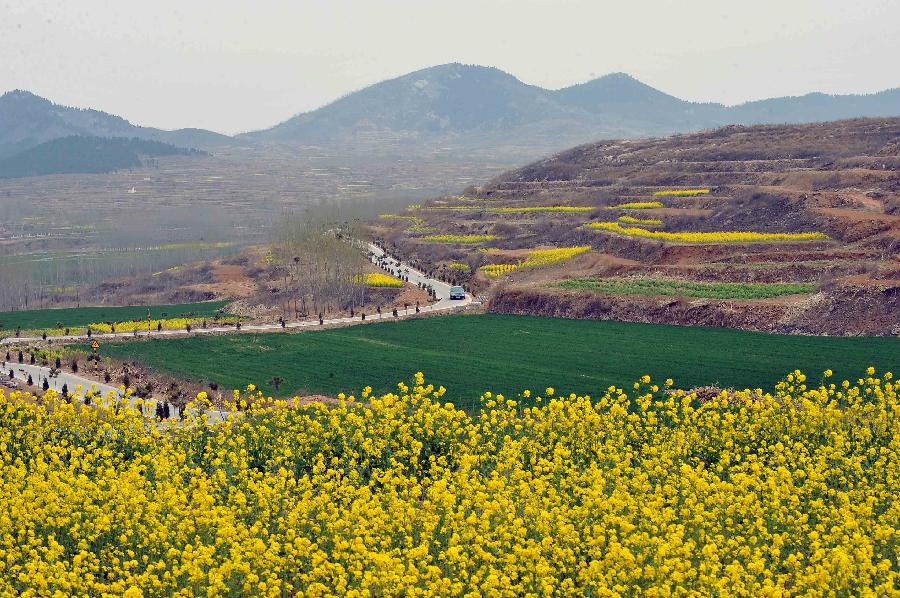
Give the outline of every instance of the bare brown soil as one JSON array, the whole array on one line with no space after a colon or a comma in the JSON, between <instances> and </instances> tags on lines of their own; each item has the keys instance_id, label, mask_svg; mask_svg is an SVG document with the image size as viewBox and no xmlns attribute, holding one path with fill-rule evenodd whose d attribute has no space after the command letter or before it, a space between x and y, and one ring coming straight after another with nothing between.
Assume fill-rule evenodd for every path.
<instances>
[{"instance_id":1,"label":"bare brown soil","mask_svg":"<svg viewBox=\"0 0 900 598\"><path fill-rule=\"evenodd\" d=\"M490 312L586 319L726 327L768 332L843 335L900 335L897 314L900 309L900 286L885 287L848 286L811 296L792 296L766 300L732 301L662 297L622 296L544 288L515 288L501 289L493 295L488 306Z\"/></svg>"},{"instance_id":2,"label":"bare brown soil","mask_svg":"<svg viewBox=\"0 0 900 598\"><path fill-rule=\"evenodd\" d=\"M466 190L465 196L495 207L560 205L587 206L594 210L575 213L541 212L498 217L487 212L422 209L410 213L441 234L495 234L499 239L485 244L496 252L479 252L471 246L424 244L399 220L374 232L392 252L416 261L423 270L440 272L449 262L468 262L469 272L447 274L476 292L494 294L490 310L520 313L728 326L828 334L893 334L900 328L895 269L900 259L900 117L788 126L736 126L660 139L610 141L580 146L503 175L487 184ZM819 291L808 297L746 302L674 301L670 298L611 297L546 290L555 282L571 278L619 276L673 277L704 282L813 282ZM822 232L829 240L810 242L705 245L663 242L584 228L589 221L611 222L624 215L663 220L654 230L686 232L747 231L770 233ZM479 265L515 262L530 249L542 246L570 246L590 244L594 251L565 263L489 279L478 272ZM707 187L712 193L697 197L653 196L655 191ZM609 210L624 201L660 201L665 207L641 210ZM463 198L446 197L436 201L458 206Z\"/></svg>"}]
</instances>

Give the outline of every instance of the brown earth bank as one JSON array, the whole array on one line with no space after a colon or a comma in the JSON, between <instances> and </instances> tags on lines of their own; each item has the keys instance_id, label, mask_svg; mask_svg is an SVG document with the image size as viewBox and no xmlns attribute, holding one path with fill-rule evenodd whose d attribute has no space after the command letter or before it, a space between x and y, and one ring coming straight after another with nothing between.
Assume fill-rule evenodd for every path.
<instances>
[{"instance_id":1,"label":"brown earth bank","mask_svg":"<svg viewBox=\"0 0 900 598\"><path fill-rule=\"evenodd\" d=\"M733 126L664 138L603 141L576 147L506 173L463 192L414 205L371 228L371 234L394 253L490 299L491 310L542 315L736 327L757 330L839 335L895 333L898 323L896 270L900 259L900 118L875 118L797 125ZM555 283L574 278L624 278L669 278L698 283L808 283L814 288L808 296L749 301L612 296L573 291L548 291ZM524 262L531 249L590 247L572 259ZM463 244L451 238L458 235L491 235L482 242ZM753 242L735 242L731 235L697 235L693 233L743 233ZM504 269L482 267L509 264L520 266ZM448 235L444 239L422 238L427 234Z\"/></svg>"},{"instance_id":2,"label":"brown earth bank","mask_svg":"<svg viewBox=\"0 0 900 598\"><path fill-rule=\"evenodd\" d=\"M568 318L737 328L765 332L850 336L861 335L875 336L900 335L900 284L843 287L806 297L781 298L772 300L728 300L610 295L586 291L531 288L501 288L492 296L487 306L488 312Z\"/></svg>"}]
</instances>

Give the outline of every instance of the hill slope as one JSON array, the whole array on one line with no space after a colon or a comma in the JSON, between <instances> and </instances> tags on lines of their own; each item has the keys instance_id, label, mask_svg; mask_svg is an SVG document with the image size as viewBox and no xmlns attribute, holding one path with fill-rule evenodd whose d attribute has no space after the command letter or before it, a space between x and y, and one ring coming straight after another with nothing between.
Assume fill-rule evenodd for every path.
<instances>
[{"instance_id":1,"label":"hill slope","mask_svg":"<svg viewBox=\"0 0 900 598\"><path fill-rule=\"evenodd\" d=\"M388 214L370 225L372 235L390 251L422 269L489 297L490 310L509 313L744 328L752 330L839 335L900 333L900 118L854 120L798 125L730 126L698 133L660 138L599 142L579 146L502 175L484 186L468 188L464 195L439 198L399 214Z\"/></svg>"},{"instance_id":2,"label":"hill slope","mask_svg":"<svg viewBox=\"0 0 900 598\"><path fill-rule=\"evenodd\" d=\"M210 149L231 142L231 137L200 129L184 129L169 131L134 125L122 118L98 110L73 108L57 104L26 91L17 90L0 95L0 157L7 157L51 140L70 136L95 137L118 137L148 139L177 145Z\"/></svg>"},{"instance_id":3,"label":"hill slope","mask_svg":"<svg viewBox=\"0 0 900 598\"><path fill-rule=\"evenodd\" d=\"M173 145L156 141L133 138L132 139L71 136L52 140L27 149L17 154L0 160L0 178L10 178L56 174L79 173L101 173L142 166L141 156L195 155L206 154L198 150L180 148Z\"/></svg>"},{"instance_id":4,"label":"hill slope","mask_svg":"<svg viewBox=\"0 0 900 598\"><path fill-rule=\"evenodd\" d=\"M795 98L779 98L729 107L720 104L688 102L661 92L621 72L555 91L526 84L499 69L458 64L448 64L424 69L362 89L316 110L299 115L272 128L243 135L247 139L311 144L398 148L403 146L456 144L458 150L490 148L496 151L521 151L531 156L600 138L643 137L702 129L728 124L807 122L865 116L900 116L900 88L866 96L831 96L817 93Z\"/></svg>"}]
</instances>

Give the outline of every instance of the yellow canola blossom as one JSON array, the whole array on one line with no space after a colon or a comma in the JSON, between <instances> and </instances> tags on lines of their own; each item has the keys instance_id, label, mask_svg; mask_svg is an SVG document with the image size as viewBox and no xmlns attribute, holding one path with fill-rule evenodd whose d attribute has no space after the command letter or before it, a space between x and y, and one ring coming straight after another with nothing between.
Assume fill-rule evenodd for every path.
<instances>
[{"instance_id":1,"label":"yellow canola blossom","mask_svg":"<svg viewBox=\"0 0 900 598\"><path fill-rule=\"evenodd\" d=\"M659 197L665 197L669 196L678 197L689 197L703 195L710 193L710 189L703 188L705 189L693 189L671 190L662 190L654 192L652 196Z\"/></svg>"},{"instance_id":2,"label":"yellow canola blossom","mask_svg":"<svg viewBox=\"0 0 900 598\"><path fill-rule=\"evenodd\" d=\"M616 222L594 222L587 225L588 228L603 230L626 236L640 237L654 239L669 242L707 244L724 243L792 242L827 240L828 236L820 232L788 233L766 233L745 231L705 232L683 232L653 231L635 227L624 227Z\"/></svg>"},{"instance_id":3,"label":"yellow canola blossom","mask_svg":"<svg viewBox=\"0 0 900 598\"><path fill-rule=\"evenodd\" d=\"M665 206L661 202L655 201L647 201L643 202L629 202L611 206L606 209L647 209L662 208Z\"/></svg>"},{"instance_id":4,"label":"yellow canola blossom","mask_svg":"<svg viewBox=\"0 0 900 598\"><path fill-rule=\"evenodd\" d=\"M239 317L221 317L217 320L212 318L192 318L151 319L149 323L151 330L157 330L160 326L164 330L183 330L189 325L193 327L200 326L204 323L217 325L224 324L232 324L239 321ZM118 322L113 325L106 323L93 323L88 326L92 331L101 333L145 331L148 326L148 320L133 320L135 321ZM59 332L57 329L52 332Z\"/></svg>"},{"instance_id":5,"label":"yellow canola blossom","mask_svg":"<svg viewBox=\"0 0 900 598\"><path fill-rule=\"evenodd\" d=\"M156 319L149 320L149 327L151 331L161 330L185 330L187 326L196 327L202 326L204 322L211 326L233 324L241 320L239 316L219 316L218 318L212 317L187 317ZM72 335L81 335L86 333L88 329L93 333L131 333L135 331L143 332L148 330L148 319L121 321L112 323L106 322L97 322L84 326L73 326L68 329L68 333ZM65 328L53 328L28 331L29 334L46 334L51 337L63 336L67 333Z\"/></svg>"},{"instance_id":6,"label":"yellow canola blossom","mask_svg":"<svg viewBox=\"0 0 900 598\"><path fill-rule=\"evenodd\" d=\"M501 276L522 268L529 268L547 266L563 262L573 258L578 255L590 251L591 246L578 246L576 247L570 247L532 250L525 259L516 264L491 264L483 266L478 269L487 276L493 278Z\"/></svg>"},{"instance_id":7,"label":"yellow canola blossom","mask_svg":"<svg viewBox=\"0 0 900 598\"><path fill-rule=\"evenodd\" d=\"M488 264L480 267L479 270L487 276L491 278L496 278L514 271L518 268L518 264Z\"/></svg>"},{"instance_id":8,"label":"yellow canola blossom","mask_svg":"<svg viewBox=\"0 0 900 598\"><path fill-rule=\"evenodd\" d=\"M358 282L370 287L401 288L405 286L404 282L392 276L381 273L367 273L353 278L354 282Z\"/></svg>"},{"instance_id":9,"label":"yellow canola blossom","mask_svg":"<svg viewBox=\"0 0 900 598\"><path fill-rule=\"evenodd\" d=\"M590 246L586 245L582 246L557 248L532 250L521 265L524 268L546 266L566 261L590 250Z\"/></svg>"},{"instance_id":10,"label":"yellow canola blossom","mask_svg":"<svg viewBox=\"0 0 900 598\"><path fill-rule=\"evenodd\" d=\"M484 394L482 410L473 416L455 408L420 374L393 393L377 396L367 387L359 398L341 396L337 406L266 400L252 385L233 399L252 406L216 425L190 413L183 425L162 425L131 408L80 407L48 393L44 398L0 390L0 595L357 595L753 595L893 595L900 581L895 544L900 530L900 404L891 374L871 371L854 383L813 382L795 371L768 393L758 390L725 392L705 402L642 377L634 390L611 387L594 398L547 389L543 397Z\"/></svg>"}]
</instances>

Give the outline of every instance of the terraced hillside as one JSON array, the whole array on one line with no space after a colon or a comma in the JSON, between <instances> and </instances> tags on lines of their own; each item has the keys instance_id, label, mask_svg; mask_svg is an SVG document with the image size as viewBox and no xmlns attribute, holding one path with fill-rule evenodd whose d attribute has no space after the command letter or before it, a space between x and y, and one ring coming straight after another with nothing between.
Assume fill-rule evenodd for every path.
<instances>
[{"instance_id":1,"label":"terraced hillside","mask_svg":"<svg viewBox=\"0 0 900 598\"><path fill-rule=\"evenodd\" d=\"M409 207L404 213L385 214L370 226L374 235L392 251L411 258L420 267L488 296L491 311L599 319L712 325L772 331L824 334L900 334L900 119L861 119L808 125L728 127L699 133L647 140L607 141L581 146L505 174L482 186Z\"/></svg>"}]
</instances>

